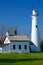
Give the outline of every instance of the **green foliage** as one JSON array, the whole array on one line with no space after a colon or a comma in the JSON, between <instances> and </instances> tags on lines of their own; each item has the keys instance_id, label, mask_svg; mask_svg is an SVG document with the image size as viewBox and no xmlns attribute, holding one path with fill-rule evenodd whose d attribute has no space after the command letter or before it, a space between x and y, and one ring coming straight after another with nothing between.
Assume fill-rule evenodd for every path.
<instances>
[{"instance_id":1,"label":"green foliage","mask_svg":"<svg viewBox=\"0 0 43 65\"><path fill-rule=\"evenodd\" d=\"M43 42L42 40L40 44L41 46L41 51L43 51Z\"/></svg>"},{"instance_id":2,"label":"green foliage","mask_svg":"<svg viewBox=\"0 0 43 65\"><path fill-rule=\"evenodd\" d=\"M0 45L4 44L3 43L2 39L1 41L0 39Z\"/></svg>"},{"instance_id":3,"label":"green foliage","mask_svg":"<svg viewBox=\"0 0 43 65\"><path fill-rule=\"evenodd\" d=\"M14 30L14 35L17 35L17 30Z\"/></svg>"}]
</instances>

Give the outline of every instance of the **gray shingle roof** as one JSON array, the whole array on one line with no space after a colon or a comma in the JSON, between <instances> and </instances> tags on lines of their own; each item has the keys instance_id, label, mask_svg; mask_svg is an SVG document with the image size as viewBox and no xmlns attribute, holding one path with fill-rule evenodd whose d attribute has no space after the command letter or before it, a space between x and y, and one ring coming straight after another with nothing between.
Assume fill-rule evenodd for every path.
<instances>
[{"instance_id":1,"label":"gray shingle roof","mask_svg":"<svg viewBox=\"0 0 43 65\"><path fill-rule=\"evenodd\" d=\"M9 40L12 41L30 41L30 39L26 36L20 36L22 35L18 36L20 35L15 35L13 36L9 36Z\"/></svg>"}]
</instances>

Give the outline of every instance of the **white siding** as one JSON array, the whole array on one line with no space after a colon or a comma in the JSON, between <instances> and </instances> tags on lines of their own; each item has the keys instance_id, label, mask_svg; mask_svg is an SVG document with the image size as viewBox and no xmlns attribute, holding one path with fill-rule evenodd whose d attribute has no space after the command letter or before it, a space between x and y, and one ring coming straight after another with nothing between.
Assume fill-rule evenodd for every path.
<instances>
[{"instance_id":1,"label":"white siding","mask_svg":"<svg viewBox=\"0 0 43 65\"><path fill-rule=\"evenodd\" d=\"M18 53L25 52L30 52L29 47L29 42L11 42L10 44L10 48L11 52L20 52ZM16 45L16 49L13 49L13 45ZM24 49L24 45L27 45L27 49ZM21 49L19 49L19 45L21 45Z\"/></svg>"},{"instance_id":2,"label":"white siding","mask_svg":"<svg viewBox=\"0 0 43 65\"><path fill-rule=\"evenodd\" d=\"M2 53L2 47L0 47L0 53Z\"/></svg>"},{"instance_id":3,"label":"white siding","mask_svg":"<svg viewBox=\"0 0 43 65\"><path fill-rule=\"evenodd\" d=\"M31 45L31 51L34 52L40 52L39 48L40 50L40 47L38 47L34 46L36 45Z\"/></svg>"}]
</instances>

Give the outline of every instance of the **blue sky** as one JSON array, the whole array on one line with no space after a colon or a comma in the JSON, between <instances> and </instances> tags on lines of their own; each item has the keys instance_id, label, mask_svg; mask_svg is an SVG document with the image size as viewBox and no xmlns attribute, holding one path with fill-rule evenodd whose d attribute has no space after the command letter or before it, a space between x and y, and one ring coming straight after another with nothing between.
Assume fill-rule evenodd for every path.
<instances>
[{"instance_id":1,"label":"blue sky","mask_svg":"<svg viewBox=\"0 0 43 65\"><path fill-rule=\"evenodd\" d=\"M19 33L23 34L27 34L25 35L29 34L29 32L31 28L31 17L32 11L33 9L37 9L39 14L38 19L39 29L42 30L43 28L43 0L0 0L0 25L5 24L6 28L8 28L10 26L16 26L19 32Z\"/></svg>"}]
</instances>

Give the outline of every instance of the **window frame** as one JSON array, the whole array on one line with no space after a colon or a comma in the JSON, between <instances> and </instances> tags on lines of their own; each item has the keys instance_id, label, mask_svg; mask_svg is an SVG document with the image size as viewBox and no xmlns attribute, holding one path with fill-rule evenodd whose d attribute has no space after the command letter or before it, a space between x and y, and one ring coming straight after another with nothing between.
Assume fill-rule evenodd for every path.
<instances>
[{"instance_id":1,"label":"window frame","mask_svg":"<svg viewBox=\"0 0 43 65\"><path fill-rule=\"evenodd\" d=\"M27 49L27 45L24 45L24 49L26 50Z\"/></svg>"},{"instance_id":2,"label":"window frame","mask_svg":"<svg viewBox=\"0 0 43 65\"><path fill-rule=\"evenodd\" d=\"M19 49L21 50L21 45L19 45Z\"/></svg>"},{"instance_id":3,"label":"window frame","mask_svg":"<svg viewBox=\"0 0 43 65\"><path fill-rule=\"evenodd\" d=\"M13 45L13 49L16 49L16 45Z\"/></svg>"}]
</instances>

